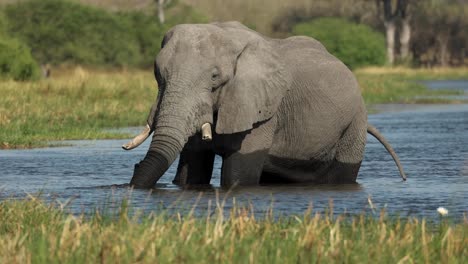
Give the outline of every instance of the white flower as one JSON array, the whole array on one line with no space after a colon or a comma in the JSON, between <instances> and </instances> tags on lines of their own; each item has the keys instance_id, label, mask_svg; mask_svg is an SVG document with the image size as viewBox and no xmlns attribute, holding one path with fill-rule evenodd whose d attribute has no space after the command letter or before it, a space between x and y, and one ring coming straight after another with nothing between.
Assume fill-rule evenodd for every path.
<instances>
[{"instance_id":1,"label":"white flower","mask_svg":"<svg viewBox=\"0 0 468 264\"><path fill-rule=\"evenodd\" d=\"M446 208L442 207L438 207L437 210L438 213L442 216L444 216L448 214L448 210Z\"/></svg>"}]
</instances>

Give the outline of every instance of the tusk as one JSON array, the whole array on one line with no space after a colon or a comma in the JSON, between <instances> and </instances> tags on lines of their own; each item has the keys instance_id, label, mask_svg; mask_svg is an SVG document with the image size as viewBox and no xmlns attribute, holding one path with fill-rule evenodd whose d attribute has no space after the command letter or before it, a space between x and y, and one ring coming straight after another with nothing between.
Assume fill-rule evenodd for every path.
<instances>
[{"instance_id":1,"label":"tusk","mask_svg":"<svg viewBox=\"0 0 468 264\"><path fill-rule=\"evenodd\" d=\"M203 124L201 129L202 131L202 140L205 141L210 141L212 140L212 136L211 125L210 123L206 123L204 124Z\"/></svg>"},{"instance_id":2,"label":"tusk","mask_svg":"<svg viewBox=\"0 0 468 264\"><path fill-rule=\"evenodd\" d=\"M146 140L149 136L151 132L150 126L147 124L146 126L139 135L138 135L126 144L122 145L122 148L125 150L130 150L137 147Z\"/></svg>"}]
</instances>

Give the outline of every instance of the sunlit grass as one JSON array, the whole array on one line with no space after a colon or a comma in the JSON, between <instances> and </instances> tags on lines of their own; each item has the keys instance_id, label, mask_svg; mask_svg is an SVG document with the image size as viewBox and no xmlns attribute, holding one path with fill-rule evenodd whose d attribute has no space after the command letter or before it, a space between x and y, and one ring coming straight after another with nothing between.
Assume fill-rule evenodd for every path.
<instances>
[{"instance_id":1,"label":"sunlit grass","mask_svg":"<svg viewBox=\"0 0 468 264\"><path fill-rule=\"evenodd\" d=\"M145 122L146 116L157 93L156 84L150 71L130 71L108 72L88 71L80 68L65 73L59 74L50 79L33 82L0 81L0 148L17 148L47 145L49 140L113 138L120 138L129 136L116 133L107 132L102 129L141 125Z\"/></svg>"},{"instance_id":2,"label":"sunlit grass","mask_svg":"<svg viewBox=\"0 0 468 264\"><path fill-rule=\"evenodd\" d=\"M463 79L468 80L468 67L445 67L423 68L394 67L367 67L356 70L355 73L359 75L382 75L393 76L399 78L403 78L417 80L436 80L459 79Z\"/></svg>"},{"instance_id":3,"label":"sunlit grass","mask_svg":"<svg viewBox=\"0 0 468 264\"><path fill-rule=\"evenodd\" d=\"M125 204L114 213L104 214L97 212L91 216L74 216L56 206L48 205L34 198L30 200L0 201L0 263L182 263L360 263L466 263L468 259L468 223L466 219L461 223L451 224L443 220L437 223L418 219L389 218L382 212L379 218L363 215L334 217L330 214L308 211L301 215L275 219L268 214L264 216L253 215L252 208L238 207L225 213L221 204L211 213L204 217L195 217L189 213L181 215L176 213L143 215L137 212L128 213L129 209Z\"/></svg>"},{"instance_id":4,"label":"sunlit grass","mask_svg":"<svg viewBox=\"0 0 468 264\"><path fill-rule=\"evenodd\" d=\"M464 93L462 91L450 90L430 90L417 81L428 80L464 79L468 80L468 68L448 68L416 69L400 67L372 67L355 70L355 73L361 88L365 102L369 105L379 103L465 103L461 100L452 100L442 97L445 95L459 95Z\"/></svg>"},{"instance_id":5,"label":"sunlit grass","mask_svg":"<svg viewBox=\"0 0 468 264\"><path fill-rule=\"evenodd\" d=\"M115 128L144 125L150 106L154 101L157 92L156 84L151 70L132 70L108 71L85 69L79 67L70 69L54 69L52 78L35 82L19 82L4 80L0 82L0 148L27 148L51 145L50 141L77 139L127 138L130 136L104 130L108 128ZM461 94L457 91L430 91L415 80L450 78L455 79L468 78L467 68L421 69L395 68L365 68L355 72L361 87L366 104L385 103L438 103L442 102L457 103L461 101L427 96Z\"/></svg>"}]
</instances>

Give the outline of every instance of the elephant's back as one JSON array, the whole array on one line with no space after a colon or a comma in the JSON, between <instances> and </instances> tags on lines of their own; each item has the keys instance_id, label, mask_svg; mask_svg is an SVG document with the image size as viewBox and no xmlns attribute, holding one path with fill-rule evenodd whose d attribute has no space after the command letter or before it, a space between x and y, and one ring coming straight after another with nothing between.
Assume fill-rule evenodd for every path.
<instances>
[{"instance_id":1,"label":"elephant's back","mask_svg":"<svg viewBox=\"0 0 468 264\"><path fill-rule=\"evenodd\" d=\"M336 145L342 135L362 106L362 99L359 87L353 74L343 63L327 52L319 42L305 37L296 37L290 41L284 40L281 44L284 50L282 54L284 61L291 73L292 81L290 89L283 100L278 113L278 125L270 155L293 158L301 160L334 160Z\"/></svg>"},{"instance_id":2,"label":"elephant's back","mask_svg":"<svg viewBox=\"0 0 468 264\"><path fill-rule=\"evenodd\" d=\"M289 70L293 81L290 90L290 99L309 110L330 111L337 111L342 118L349 119L350 123L354 113L358 111L362 102L362 95L357 81L353 73L345 64L328 52L324 46L318 41L312 38L303 36L299 36L286 39L279 43L280 47L283 51L281 56L285 64ZM294 99L294 95L300 96Z\"/></svg>"}]
</instances>

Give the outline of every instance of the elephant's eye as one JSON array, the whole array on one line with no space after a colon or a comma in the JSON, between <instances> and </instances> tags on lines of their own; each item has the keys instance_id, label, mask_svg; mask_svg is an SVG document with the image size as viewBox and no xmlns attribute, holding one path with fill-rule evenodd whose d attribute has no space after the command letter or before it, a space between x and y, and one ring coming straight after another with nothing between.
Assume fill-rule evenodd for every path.
<instances>
[{"instance_id":1,"label":"elephant's eye","mask_svg":"<svg viewBox=\"0 0 468 264\"><path fill-rule=\"evenodd\" d=\"M213 82L214 81L218 80L218 79L220 76L220 71L217 68L213 69L213 70L211 74L211 78Z\"/></svg>"}]
</instances>

